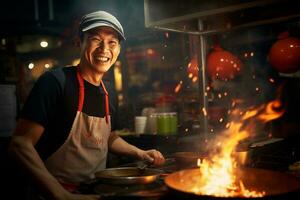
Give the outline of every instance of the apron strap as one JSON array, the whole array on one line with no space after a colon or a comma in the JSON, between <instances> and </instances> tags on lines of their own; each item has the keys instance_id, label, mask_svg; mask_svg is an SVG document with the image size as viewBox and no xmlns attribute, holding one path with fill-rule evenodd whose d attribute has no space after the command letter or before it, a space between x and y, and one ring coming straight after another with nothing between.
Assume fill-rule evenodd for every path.
<instances>
[{"instance_id":1,"label":"apron strap","mask_svg":"<svg viewBox=\"0 0 300 200\"><path fill-rule=\"evenodd\" d=\"M77 79L79 83L79 94L78 111L80 111L81 112L83 107L84 99L84 81L79 71L79 67L77 70L76 76L77 74ZM105 95L105 116L106 122L108 125L109 121L108 117L110 113L109 110L109 98L108 93L102 80L101 81L100 83L104 91Z\"/></svg>"},{"instance_id":2,"label":"apron strap","mask_svg":"<svg viewBox=\"0 0 300 200\"><path fill-rule=\"evenodd\" d=\"M109 110L109 98L108 93L102 80L100 81L102 82L100 82L103 89L105 93L105 113L106 123L108 124L109 122L108 117L110 113Z\"/></svg>"},{"instance_id":3,"label":"apron strap","mask_svg":"<svg viewBox=\"0 0 300 200\"><path fill-rule=\"evenodd\" d=\"M82 77L79 71L79 67L77 70L77 79L79 83L79 96L78 107L78 111L80 111L81 112L83 107L84 97L84 82Z\"/></svg>"}]
</instances>

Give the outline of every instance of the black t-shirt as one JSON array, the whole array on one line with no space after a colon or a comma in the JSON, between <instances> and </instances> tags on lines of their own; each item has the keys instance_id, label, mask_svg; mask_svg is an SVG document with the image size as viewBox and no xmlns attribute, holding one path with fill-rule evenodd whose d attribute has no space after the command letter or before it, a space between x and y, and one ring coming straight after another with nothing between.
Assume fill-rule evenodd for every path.
<instances>
[{"instance_id":1,"label":"black t-shirt","mask_svg":"<svg viewBox=\"0 0 300 200\"><path fill-rule=\"evenodd\" d=\"M25 103L21 114L21 118L28 119L40 124L46 129L35 147L43 160L44 160L57 150L64 142L69 134L71 128L78 108L79 84L76 77L76 67L72 66L51 70L43 74L37 81L31 91ZM85 94L82 112L90 116L103 117L105 116L105 97L103 89L101 86L95 86L84 80ZM110 113L111 119L112 130L117 129L117 97L113 87L108 81L104 81L104 84L108 92L109 96Z\"/></svg>"}]
</instances>

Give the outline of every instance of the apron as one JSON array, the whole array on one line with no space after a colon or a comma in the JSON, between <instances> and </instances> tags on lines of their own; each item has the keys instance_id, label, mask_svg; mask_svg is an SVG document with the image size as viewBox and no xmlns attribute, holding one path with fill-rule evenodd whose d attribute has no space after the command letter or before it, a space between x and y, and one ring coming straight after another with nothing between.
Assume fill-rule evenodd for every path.
<instances>
[{"instance_id":1,"label":"apron","mask_svg":"<svg viewBox=\"0 0 300 200\"><path fill-rule=\"evenodd\" d=\"M79 94L78 109L69 134L68 137L62 146L45 161L45 164L50 173L64 186L70 184L77 184L81 182L93 179L96 172L105 168L108 148L108 140L111 130L109 111L109 103L108 94L102 80L101 85L105 93L105 118L89 116L82 112L84 97L84 81L78 69L77 71L77 79L79 83Z\"/></svg>"}]
</instances>

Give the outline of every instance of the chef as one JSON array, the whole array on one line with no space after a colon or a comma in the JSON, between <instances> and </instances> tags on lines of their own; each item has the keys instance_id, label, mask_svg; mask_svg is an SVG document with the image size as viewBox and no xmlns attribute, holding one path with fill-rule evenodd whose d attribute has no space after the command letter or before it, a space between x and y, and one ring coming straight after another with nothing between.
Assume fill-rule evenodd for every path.
<instances>
[{"instance_id":1,"label":"chef","mask_svg":"<svg viewBox=\"0 0 300 200\"><path fill-rule=\"evenodd\" d=\"M23 108L21 116L14 131L9 148L10 153L27 173L43 198L56 199L98 199L99 195L89 195L75 194L76 188L80 183L94 178L94 173L105 168L108 151L133 157L150 162L157 166L165 162L163 155L155 149L143 150L128 143L115 134L117 105L116 98L113 88L107 81L103 81L103 76L117 60L121 48L121 44L125 39L123 28L119 21L112 15L104 11L97 11L83 16L79 26L80 48L80 63L76 66L65 67L51 70L43 74L36 82Z\"/></svg>"}]
</instances>

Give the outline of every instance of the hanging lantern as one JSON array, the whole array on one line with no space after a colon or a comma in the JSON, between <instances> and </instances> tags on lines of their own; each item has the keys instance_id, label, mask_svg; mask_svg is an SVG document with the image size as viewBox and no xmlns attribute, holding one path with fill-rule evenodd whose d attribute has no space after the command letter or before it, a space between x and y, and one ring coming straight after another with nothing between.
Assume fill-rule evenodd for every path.
<instances>
[{"instance_id":1,"label":"hanging lantern","mask_svg":"<svg viewBox=\"0 0 300 200\"><path fill-rule=\"evenodd\" d=\"M270 50L268 57L270 63L273 68L279 72L284 73L293 73L297 72L300 68L300 39L294 37L290 37L288 32L284 32L280 34L278 38L279 40L273 44Z\"/></svg>"},{"instance_id":2,"label":"hanging lantern","mask_svg":"<svg viewBox=\"0 0 300 200\"><path fill-rule=\"evenodd\" d=\"M212 52L208 55L207 60L207 71L210 77L213 79L227 80L232 79L238 74L240 73L242 66L242 64L240 60L230 52L228 51L223 50L220 46L216 46Z\"/></svg>"}]
</instances>

